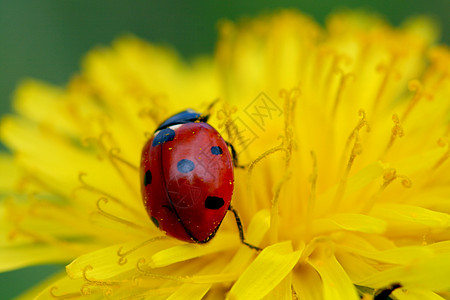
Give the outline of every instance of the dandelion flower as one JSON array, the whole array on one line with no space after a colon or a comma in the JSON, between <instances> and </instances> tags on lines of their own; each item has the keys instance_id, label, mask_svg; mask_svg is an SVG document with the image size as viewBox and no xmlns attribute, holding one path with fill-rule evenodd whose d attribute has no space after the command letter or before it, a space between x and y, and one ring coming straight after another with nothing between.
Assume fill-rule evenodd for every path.
<instances>
[{"instance_id":1,"label":"dandelion flower","mask_svg":"<svg viewBox=\"0 0 450 300\"><path fill-rule=\"evenodd\" d=\"M73 77L64 89L35 81L24 82L17 91L14 103L16 114L4 118L1 125L1 137L14 153L14 158L2 158L2 181L0 269L4 271L42 263L69 262L65 271L41 288L37 298L194 299L371 299L383 289L391 289L394 297L401 299L449 299L450 281L450 135L450 52L446 47L435 45L436 32L430 21L415 18L400 28L393 28L376 16L349 12L332 15L323 29L307 17L295 11L284 11L236 23L222 22L215 55L184 63L169 49L148 44L134 37L121 38L110 48L97 48L87 55L81 72ZM245 169L235 169L235 186L232 203L240 214L248 242L263 249L258 252L241 244L233 215L228 213L215 237L205 244L186 243L167 236L152 223L145 210L140 192L139 165L142 148L159 124L168 117L187 108L203 111L216 99L209 122L234 146Z\"/></svg>"}]
</instances>

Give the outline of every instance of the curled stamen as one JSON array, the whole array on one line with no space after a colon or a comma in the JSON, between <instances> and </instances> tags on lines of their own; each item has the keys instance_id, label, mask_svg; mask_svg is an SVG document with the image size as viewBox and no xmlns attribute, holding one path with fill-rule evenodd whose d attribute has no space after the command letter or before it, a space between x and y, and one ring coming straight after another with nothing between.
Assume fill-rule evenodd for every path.
<instances>
[{"instance_id":1,"label":"curled stamen","mask_svg":"<svg viewBox=\"0 0 450 300\"><path fill-rule=\"evenodd\" d=\"M98 211L97 213L109 219L125 225L133 228L145 231L148 229L129 221L111 214L105 211L100 205L100 203L102 203L107 204L109 200L105 197L102 197L98 199L96 204Z\"/></svg>"},{"instance_id":2,"label":"curled stamen","mask_svg":"<svg viewBox=\"0 0 450 300\"><path fill-rule=\"evenodd\" d=\"M376 202L380 197L383 191L394 181L399 178L402 179L401 183L405 188L409 188L412 186L412 182L407 176L403 175L398 175L396 169L392 168L389 168L384 171L383 178L383 182L379 189L372 196L364 205L361 211L361 212L366 214L370 212Z\"/></svg>"},{"instance_id":3,"label":"curled stamen","mask_svg":"<svg viewBox=\"0 0 450 300\"><path fill-rule=\"evenodd\" d=\"M390 78L393 77L395 81L396 80L400 80L401 78L401 73L396 69L395 68L396 63L398 59L398 54L393 53L391 60L389 63L381 63L377 65L376 70L377 71L384 74L383 78L375 98L374 102L373 111L376 111L380 103L384 93L386 89Z\"/></svg>"},{"instance_id":4,"label":"curled stamen","mask_svg":"<svg viewBox=\"0 0 450 300\"><path fill-rule=\"evenodd\" d=\"M54 247L61 248L74 253L78 253L83 246L63 240L51 235L43 233L39 233L27 230L21 228L20 224L15 224L15 228L10 233L13 237L18 236L25 236L31 239L37 243L41 243L50 245L54 245Z\"/></svg>"},{"instance_id":5,"label":"curled stamen","mask_svg":"<svg viewBox=\"0 0 450 300\"><path fill-rule=\"evenodd\" d=\"M96 145L98 141L98 139L94 137L90 136L85 136L81 138L81 145L85 147L88 147L90 145Z\"/></svg>"},{"instance_id":6,"label":"curled stamen","mask_svg":"<svg viewBox=\"0 0 450 300\"><path fill-rule=\"evenodd\" d=\"M149 244L160 240L169 239L169 237L167 236L158 236L149 239L130 249L126 251L123 251L123 247L120 247L117 252L117 254L119 257L118 263L119 265L123 265L127 263L127 259L126 256L143 247Z\"/></svg>"},{"instance_id":7,"label":"curled stamen","mask_svg":"<svg viewBox=\"0 0 450 300\"><path fill-rule=\"evenodd\" d=\"M299 87L295 87L289 90L284 88L280 90L279 95L281 98L290 99L296 99L301 95L301 91Z\"/></svg>"},{"instance_id":8,"label":"curled stamen","mask_svg":"<svg viewBox=\"0 0 450 300\"><path fill-rule=\"evenodd\" d=\"M357 135L355 138L353 147L352 148L351 153L346 166L344 173L339 182L336 193L335 198L335 200L333 204L333 210L337 209L338 208L340 203L344 196L346 188L348 177L356 157L362 153L362 146Z\"/></svg>"},{"instance_id":9,"label":"curled stamen","mask_svg":"<svg viewBox=\"0 0 450 300\"><path fill-rule=\"evenodd\" d=\"M433 170L437 170L440 166L444 164L444 163L450 156L450 143L448 139L446 138L440 138L437 143L439 147L447 148L447 149L433 167Z\"/></svg>"},{"instance_id":10,"label":"curled stamen","mask_svg":"<svg viewBox=\"0 0 450 300\"><path fill-rule=\"evenodd\" d=\"M85 284L81 286L80 291L81 295L86 296L86 295L90 295L91 294L91 290L89 284Z\"/></svg>"},{"instance_id":11,"label":"curled stamen","mask_svg":"<svg viewBox=\"0 0 450 300\"><path fill-rule=\"evenodd\" d=\"M59 295L56 295L55 292L59 288L56 286L54 286L50 288L49 292L51 297L55 299L69 299L78 298L83 295L87 295L82 292L76 292Z\"/></svg>"},{"instance_id":12,"label":"curled stamen","mask_svg":"<svg viewBox=\"0 0 450 300\"><path fill-rule=\"evenodd\" d=\"M154 273L144 268L144 266L146 262L145 258L140 258L137 262L136 267L139 272L144 276L155 278L166 279L176 281L186 282L187 277L177 276L173 276L171 275Z\"/></svg>"},{"instance_id":13,"label":"curled stamen","mask_svg":"<svg viewBox=\"0 0 450 300\"><path fill-rule=\"evenodd\" d=\"M109 287L103 289L103 294L105 297L106 298L110 298L113 294L113 289Z\"/></svg>"},{"instance_id":14,"label":"curled stamen","mask_svg":"<svg viewBox=\"0 0 450 300\"><path fill-rule=\"evenodd\" d=\"M333 86L333 81L335 78L343 73L342 68L342 66L348 65L350 64L352 60L348 55L344 54L333 53L333 56L329 70L327 72L325 80L323 86L327 87L327 88L324 89L324 93L323 97L324 97L328 103L329 99L331 99L333 91L330 89L328 87ZM342 77L338 80L342 81Z\"/></svg>"},{"instance_id":15,"label":"curled stamen","mask_svg":"<svg viewBox=\"0 0 450 300\"><path fill-rule=\"evenodd\" d=\"M155 273L144 268L145 262L146 262L144 258L138 260L136 267L139 272L144 276L154 278L164 279L178 282L183 283L195 283L199 284L212 283L221 283L235 281L239 274L231 273L223 273L208 275L181 276L177 276L165 274Z\"/></svg>"},{"instance_id":16,"label":"curled stamen","mask_svg":"<svg viewBox=\"0 0 450 300\"><path fill-rule=\"evenodd\" d=\"M102 148L109 160L112 166L113 166L117 173L122 179L126 184L126 185L131 193L135 194L139 198L139 194L130 179L128 175L127 177L119 166L117 162L120 162L131 168L133 170L137 172L139 172L139 168L128 162L124 159L118 156L118 153L120 153L120 148L112 146L108 151L105 146L102 142ZM112 137L109 133L108 135L112 140Z\"/></svg>"},{"instance_id":17,"label":"curled stamen","mask_svg":"<svg viewBox=\"0 0 450 300\"><path fill-rule=\"evenodd\" d=\"M89 282L94 282L94 280L90 280L87 276L87 274L86 276L87 271L93 270L93 269L92 265L87 265L82 271L82 275L85 280Z\"/></svg>"},{"instance_id":18,"label":"curled stamen","mask_svg":"<svg viewBox=\"0 0 450 300\"><path fill-rule=\"evenodd\" d=\"M356 138L363 127L366 127L366 131L369 132L370 132L370 127L368 122L367 121L366 116L366 112L362 109L361 108L358 112L358 114L360 117L360 119L355 127L352 131L347 139L346 147L347 151L348 149L351 144L352 140Z\"/></svg>"},{"instance_id":19,"label":"curled stamen","mask_svg":"<svg viewBox=\"0 0 450 300\"><path fill-rule=\"evenodd\" d=\"M287 151L286 163L286 167L289 165L293 146L293 139L294 133L292 127L294 120L295 112L295 108L297 101L301 94L300 87L292 88L288 93L285 89L280 91L280 96L284 98L284 129L285 147Z\"/></svg>"},{"instance_id":20,"label":"curled stamen","mask_svg":"<svg viewBox=\"0 0 450 300\"><path fill-rule=\"evenodd\" d=\"M290 154L288 150L284 147L284 141L283 137L278 137L283 140L282 141L280 145L275 147L268 150L263 153L250 163L248 170L249 177L250 177L256 164L260 162L263 159L274 153L278 152L279 151L285 152L286 156L286 160L288 158Z\"/></svg>"},{"instance_id":21,"label":"curled stamen","mask_svg":"<svg viewBox=\"0 0 450 300\"><path fill-rule=\"evenodd\" d=\"M312 171L310 175L309 180L311 184L310 193L307 206L306 214L305 237L309 236L310 232L312 232L312 222L314 214L316 201L316 189L318 174L318 170L316 153L312 150L310 153L313 165Z\"/></svg>"},{"instance_id":22,"label":"curled stamen","mask_svg":"<svg viewBox=\"0 0 450 300\"><path fill-rule=\"evenodd\" d=\"M369 133L370 128L368 123L366 119L366 115L365 111L361 109L359 112L360 119L355 127L352 131L347 140L346 144L341 161L341 165L339 171L343 169L343 173L340 177L338 186L336 191L335 200L333 203L333 210L337 209L345 193L346 186L348 177L356 157L362 153L362 145L359 139L359 132L364 126ZM348 159L346 161L346 155L350 146L353 140L353 145ZM343 168L343 164L346 163L344 170Z\"/></svg>"},{"instance_id":23,"label":"curled stamen","mask_svg":"<svg viewBox=\"0 0 450 300\"><path fill-rule=\"evenodd\" d=\"M345 73L340 69L339 68L338 72L340 75L339 82L335 96L333 105L332 110L332 116L334 120L337 110L337 109L341 101L342 95L343 92L349 81L354 79L355 75L352 73Z\"/></svg>"},{"instance_id":24,"label":"curled stamen","mask_svg":"<svg viewBox=\"0 0 450 300\"><path fill-rule=\"evenodd\" d=\"M269 233L271 240L272 245L278 241L279 214L279 198L281 190L285 183L289 180L291 176L291 172L285 172L284 176L283 177L277 185L275 189L274 194L272 201L271 211L270 226Z\"/></svg>"},{"instance_id":25,"label":"curled stamen","mask_svg":"<svg viewBox=\"0 0 450 300\"><path fill-rule=\"evenodd\" d=\"M384 152L385 155L391 147L398 136L400 138L404 136L404 132L403 128L400 123L400 120L397 114L393 114L392 119L394 123L394 126L392 127L390 139L386 148Z\"/></svg>"},{"instance_id":26,"label":"curled stamen","mask_svg":"<svg viewBox=\"0 0 450 300\"><path fill-rule=\"evenodd\" d=\"M135 171L139 173L139 168L123 158L119 156L120 150L116 141L111 133L105 130L106 131L101 132L98 138L90 137L87 138L87 141L93 141L100 150L104 157L108 158L109 161L130 191L132 193L139 197L139 194L133 184L130 180L129 176L125 175L123 171L119 166L118 162L123 164ZM103 158L99 155L99 159Z\"/></svg>"},{"instance_id":27,"label":"curled stamen","mask_svg":"<svg viewBox=\"0 0 450 300\"><path fill-rule=\"evenodd\" d=\"M299 87L296 87L288 91L288 90L284 89L280 90L280 97L285 99L284 100L284 123L285 131L293 124L295 115L295 108L297 101L301 94L301 91Z\"/></svg>"},{"instance_id":28,"label":"curled stamen","mask_svg":"<svg viewBox=\"0 0 450 300\"><path fill-rule=\"evenodd\" d=\"M279 151L283 151L286 156L286 168L289 163L291 155L293 144L293 132L290 127L292 123L294 107L297 99L300 94L300 91L297 87L289 91L282 89L280 92L280 96L285 97L284 105L285 117L285 126L284 131L285 135L279 137L282 141L280 145L275 147L268 150L263 153L250 163L248 170L249 177L251 176L254 166L258 163L264 158L270 155Z\"/></svg>"},{"instance_id":29,"label":"curled stamen","mask_svg":"<svg viewBox=\"0 0 450 300\"><path fill-rule=\"evenodd\" d=\"M167 108L163 103L167 101L167 95L163 94L155 94L150 96L134 97L133 98L137 99L141 102L144 102L141 109L139 110L138 115L141 118L149 117L153 122L155 124L160 124L162 121L161 116L167 115Z\"/></svg>"},{"instance_id":30,"label":"curled stamen","mask_svg":"<svg viewBox=\"0 0 450 300\"><path fill-rule=\"evenodd\" d=\"M106 150L108 149L107 144L108 139L111 146L112 147L118 147L117 143L113 136L111 132L104 130L104 131L100 133L99 138L98 137L99 144L103 151L107 152Z\"/></svg>"},{"instance_id":31,"label":"curled stamen","mask_svg":"<svg viewBox=\"0 0 450 300\"><path fill-rule=\"evenodd\" d=\"M108 152L108 157L110 162L128 188L138 199L140 196L129 176L128 176L123 172L118 163L118 162L121 163L130 168L138 174L139 174L139 168L118 155L119 152L120 154L120 149L118 148L111 148Z\"/></svg>"},{"instance_id":32,"label":"curled stamen","mask_svg":"<svg viewBox=\"0 0 450 300\"><path fill-rule=\"evenodd\" d=\"M110 148L110 153L111 157L131 168L133 170L139 172L139 167L124 159L123 157L119 156L120 150L119 148L112 148L111 150Z\"/></svg>"},{"instance_id":33,"label":"curled stamen","mask_svg":"<svg viewBox=\"0 0 450 300\"><path fill-rule=\"evenodd\" d=\"M411 80L408 84L408 89L413 92L414 92L414 94L403 114L402 113L401 121L404 122L412 110L416 105L422 97L423 93L423 87L420 81L418 80Z\"/></svg>"},{"instance_id":34,"label":"curled stamen","mask_svg":"<svg viewBox=\"0 0 450 300\"><path fill-rule=\"evenodd\" d=\"M218 128L222 128L227 125L227 122L231 122L232 117L231 119L232 114L236 113L237 112L237 108L236 106L232 106L227 103L225 103L222 108L223 109L219 109L216 114L218 120L222 120L226 121L222 124L219 124Z\"/></svg>"},{"instance_id":35,"label":"curled stamen","mask_svg":"<svg viewBox=\"0 0 450 300\"><path fill-rule=\"evenodd\" d=\"M396 177L401 179L401 183L403 186L403 187L407 188L411 188L412 186L412 181L407 177L403 175L398 175L398 177Z\"/></svg>"},{"instance_id":36,"label":"curled stamen","mask_svg":"<svg viewBox=\"0 0 450 300\"><path fill-rule=\"evenodd\" d=\"M128 281L108 280L101 280L90 278L87 276L87 272L93 270L93 269L92 265L87 265L83 268L82 273L82 275L83 279L87 282L82 286L87 287L94 286L105 287L109 288L115 286L120 286L121 283L127 282Z\"/></svg>"},{"instance_id":37,"label":"curled stamen","mask_svg":"<svg viewBox=\"0 0 450 300\"><path fill-rule=\"evenodd\" d=\"M122 207L123 208L128 211L141 218L142 214L142 213L132 207L128 206L125 202L118 198L106 192L87 183L84 178L87 177L87 173L81 172L80 172L78 176L78 180L80 181L81 185L82 186L75 188L74 192L78 189L83 189L100 195L105 198L107 198L111 200Z\"/></svg>"},{"instance_id":38,"label":"curled stamen","mask_svg":"<svg viewBox=\"0 0 450 300\"><path fill-rule=\"evenodd\" d=\"M217 111L217 116L218 120L223 120L223 122L220 122L218 126L219 129L224 128L227 136L229 140L228 141L236 146L236 144L241 145L245 145L245 137L242 135L243 131L239 129L237 125L232 117L233 114L237 112L237 106L231 106L226 103L221 109Z\"/></svg>"},{"instance_id":39,"label":"curled stamen","mask_svg":"<svg viewBox=\"0 0 450 300\"><path fill-rule=\"evenodd\" d=\"M135 274L131 277L132 285L137 287L141 285L141 275L137 274Z\"/></svg>"}]
</instances>

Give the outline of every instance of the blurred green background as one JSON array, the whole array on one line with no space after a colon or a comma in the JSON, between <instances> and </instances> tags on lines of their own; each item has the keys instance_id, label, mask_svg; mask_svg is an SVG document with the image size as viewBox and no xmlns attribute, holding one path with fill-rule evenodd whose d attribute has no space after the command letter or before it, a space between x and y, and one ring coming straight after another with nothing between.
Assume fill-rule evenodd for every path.
<instances>
[{"instance_id":1,"label":"blurred green background","mask_svg":"<svg viewBox=\"0 0 450 300\"><path fill-rule=\"evenodd\" d=\"M64 85L73 73L79 70L80 60L87 51L97 45L109 45L114 38L126 33L131 33L152 42L170 45L187 58L206 53L212 53L217 35L216 30L217 21L224 18L236 20L244 16L252 16L281 8L297 8L313 17L322 24L328 14L334 10L344 8L356 8L379 13L394 25L398 25L405 19L414 15L428 15L435 18L442 27L442 42L450 45L450 0L342 0L310 0L298 1L276 0L249 0L245 1L229 0L205 0L197 1L175 0L157 1L131 0L127 1L119 0L0 0L0 112L4 114L10 112L11 99L16 85L21 79L32 77L58 85ZM38 266L0 274L0 299L10 299L56 271L62 270L63 266Z\"/></svg>"}]
</instances>

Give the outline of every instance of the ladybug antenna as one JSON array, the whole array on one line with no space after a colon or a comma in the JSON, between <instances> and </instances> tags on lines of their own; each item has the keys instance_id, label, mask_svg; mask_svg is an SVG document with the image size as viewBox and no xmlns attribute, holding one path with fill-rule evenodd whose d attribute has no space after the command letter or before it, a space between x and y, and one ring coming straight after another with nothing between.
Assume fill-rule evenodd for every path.
<instances>
[{"instance_id":1,"label":"ladybug antenna","mask_svg":"<svg viewBox=\"0 0 450 300\"><path fill-rule=\"evenodd\" d=\"M213 107L221 100L218 98L211 103L210 104L207 109L207 112L203 114L199 117L198 121L203 122L207 122L212 112Z\"/></svg>"}]
</instances>

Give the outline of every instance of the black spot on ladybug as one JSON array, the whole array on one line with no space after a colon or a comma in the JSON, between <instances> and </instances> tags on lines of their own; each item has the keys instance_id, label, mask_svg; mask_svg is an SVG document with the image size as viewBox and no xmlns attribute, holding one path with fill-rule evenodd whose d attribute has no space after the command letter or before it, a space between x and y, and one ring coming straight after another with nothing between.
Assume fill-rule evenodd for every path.
<instances>
[{"instance_id":1,"label":"black spot on ladybug","mask_svg":"<svg viewBox=\"0 0 450 300\"><path fill-rule=\"evenodd\" d=\"M222 198L213 196L208 196L205 201L205 208L210 209L215 209L213 210L219 209L224 205L224 201Z\"/></svg>"},{"instance_id":2,"label":"black spot on ladybug","mask_svg":"<svg viewBox=\"0 0 450 300\"><path fill-rule=\"evenodd\" d=\"M211 153L214 155L219 155L223 153L223 151L220 146L212 146L211 149Z\"/></svg>"},{"instance_id":3,"label":"black spot on ladybug","mask_svg":"<svg viewBox=\"0 0 450 300\"><path fill-rule=\"evenodd\" d=\"M150 184L151 184L152 180L152 175L150 170L147 170L144 176L144 186L146 186Z\"/></svg>"},{"instance_id":4,"label":"black spot on ladybug","mask_svg":"<svg viewBox=\"0 0 450 300\"><path fill-rule=\"evenodd\" d=\"M153 148L154 147L160 144L164 143L168 141L172 141L174 139L175 135L175 131L169 128L165 128L165 129L160 130L158 134L154 137L152 144Z\"/></svg>"},{"instance_id":5,"label":"black spot on ladybug","mask_svg":"<svg viewBox=\"0 0 450 300\"><path fill-rule=\"evenodd\" d=\"M192 171L195 167L195 163L190 160L186 159L181 159L177 164L177 168L179 172L184 173L188 173Z\"/></svg>"},{"instance_id":6,"label":"black spot on ladybug","mask_svg":"<svg viewBox=\"0 0 450 300\"><path fill-rule=\"evenodd\" d=\"M151 219L154 224L158 229L159 227L159 223L157 219L155 217L151 216Z\"/></svg>"}]
</instances>

